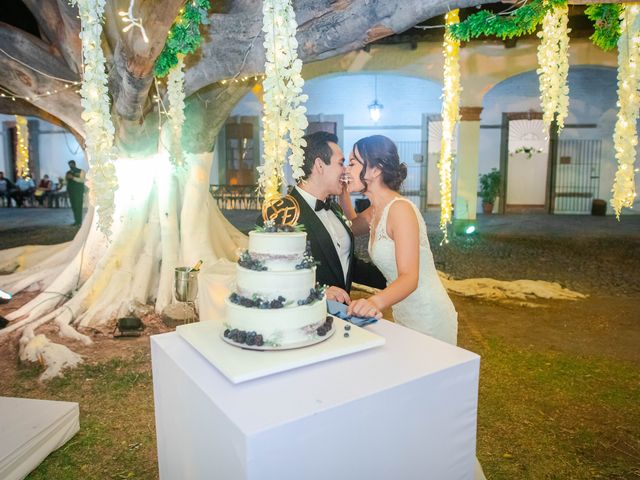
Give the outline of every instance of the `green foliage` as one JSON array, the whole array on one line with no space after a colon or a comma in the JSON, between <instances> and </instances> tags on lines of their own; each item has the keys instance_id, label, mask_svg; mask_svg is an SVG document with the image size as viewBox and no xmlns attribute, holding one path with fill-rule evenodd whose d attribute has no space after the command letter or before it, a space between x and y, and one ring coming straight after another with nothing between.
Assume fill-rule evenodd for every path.
<instances>
[{"instance_id":1,"label":"green foliage","mask_svg":"<svg viewBox=\"0 0 640 480\"><path fill-rule=\"evenodd\" d=\"M585 13L589 19L594 22L595 33L590 38L595 45L606 51L614 49L617 45L620 34L620 16L624 7L620 4L594 4L589 6L585 9Z\"/></svg>"},{"instance_id":2,"label":"green foliage","mask_svg":"<svg viewBox=\"0 0 640 480\"><path fill-rule=\"evenodd\" d=\"M495 36L502 39L508 39L534 33L548 11L556 6L566 5L566 0L550 0L546 2L542 0L533 0L505 16L483 10L471 15L461 22L448 27L448 33L458 41L466 41L483 36ZM624 7L620 4L593 4L586 8L585 13L594 23L595 32L590 38L595 45L607 51L616 47L620 32L620 15Z\"/></svg>"},{"instance_id":3,"label":"green foliage","mask_svg":"<svg viewBox=\"0 0 640 480\"><path fill-rule=\"evenodd\" d=\"M533 33L542 21L547 11L555 5L562 5L567 3L563 0L552 0L545 3L541 0L534 0L504 16L499 15L483 9L477 13L470 15L465 21L449 26L449 32L457 41L465 41L482 36L496 36L502 39L507 39Z\"/></svg>"},{"instance_id":4,"label":"green foliage","mask_svg":"<svg viewBox=\"0 0 640 480\"><path fill-rule=\"evenodd\" d=\"M254 229L257 232L264 233L289 232L287 233L295 232L299 232L297 233L305 232L305 227L303 223L298 223L292 226L288 225L276 224L272 222L266 225L256 225Z\"/></svg>"},{"instance_id":5,"label":"green foliage","mask_svg":"<svg viewBox=\"0 0 640 480\"><path fill-rule=\"evenodd\" d=\"M199 24L208 24L208 10L210 6L209 0L189 0L175 21L169 32L165 45L154 66L154 75L158 77L165 77L169 72L178 62L177 55L192 53L196 50L202 39L199 29Z\"/></svg>"},{"instance_id":6,"label":"green foliage","mask_svg":"<svg viewBox=\"0 0 640 480\"><path fill-rule=\"evenodd\" d=\"M488 203L493 204L496 197L500 194L501 173L494 168L489 173L480 175L480 193L483 203Z\"/></svg>"}]
</instances>

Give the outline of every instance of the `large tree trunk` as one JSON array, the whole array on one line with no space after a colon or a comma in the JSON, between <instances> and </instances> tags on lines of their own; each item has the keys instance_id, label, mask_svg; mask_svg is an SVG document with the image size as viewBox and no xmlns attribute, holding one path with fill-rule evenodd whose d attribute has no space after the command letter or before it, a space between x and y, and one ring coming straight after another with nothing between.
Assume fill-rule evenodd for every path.
<instances>
[{"instance_id":1,"label":"large tree trunk","mask_svg":"<svg viewBox=\"0 0 640 480\"><path fill-rule=\"evenodd\" d=\"M202 259L206 267L213 265L221 259L235 260L236 250L246 244L246 237L232 226L223 216L209 192L209 181L215 138L234 105L250 90L250 85L231 85L223 89L209 88L186 101L187 119L185 126L185 166L176 168L171 165L164 145L168 145L168 123L153 155L140 155L139 150L116 160L119 188L116 194L116 207L112 236L109 241L96 228L93 210L89 210L82 227L72 242L63 246L35 247L21 247L0 252L0 271L14 272L0 277L0 288L15 293L34 288L43 292L6 317L12 323L0 332L0 338L22 330L21 349L24 358L41 358L49 364L42 378L49 378L81 360L66 347L50 343L45 337L36 334L36 329L47 322L55 322L61 335L86 344L92 343L84 329L100 326L118 317L129 315L140 304L151 304L159 314L173 301L173 273L175 267L193 264ZM147 127L157 131L156 122Z\"/></svg>"}]
</instances>

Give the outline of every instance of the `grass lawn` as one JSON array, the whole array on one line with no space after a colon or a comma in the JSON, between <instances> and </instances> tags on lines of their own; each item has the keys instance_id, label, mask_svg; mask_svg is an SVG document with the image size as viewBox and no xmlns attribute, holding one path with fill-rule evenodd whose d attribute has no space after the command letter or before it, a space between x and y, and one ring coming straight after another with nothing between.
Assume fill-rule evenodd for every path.
<instances>
[{"instance_id":1,"label":"grass lawn","mask_svg":"<svg viewBox=\"0 0 640 480\"><path fill-rule=\"evenodd\" d=\"M512 344L500 336L485 336L479 341L461 321L460 345L482 355L478 426L478 456L489 479L543 479L640 478L640 369L633 363ZM0 389L2 395L75 401L80 402L81 430L70 442L47 458L28 479L87 479L126 478L149 479L157 478L153 399L149 349L141 342L140 348L127 358L112 358L94 364L88 363L46 384L38 383L39 367L19 365L15 377Z\"/></svg>"}]
</instances>

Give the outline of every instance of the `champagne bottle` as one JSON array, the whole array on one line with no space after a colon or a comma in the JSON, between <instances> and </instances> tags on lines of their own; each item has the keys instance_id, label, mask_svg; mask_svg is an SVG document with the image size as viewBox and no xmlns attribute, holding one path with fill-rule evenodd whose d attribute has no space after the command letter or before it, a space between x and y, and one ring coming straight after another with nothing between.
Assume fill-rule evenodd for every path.
<instances>
[{"instance_id":1,"label":"champagne bottle","mask_svg":"<svg viewBox=\"0 0 640 480\"><path fill-rule=\"evenodd\" d=\"M191 271L199 271L204 261L200 260L191 268Z\"/></svg>"}]
</instances>

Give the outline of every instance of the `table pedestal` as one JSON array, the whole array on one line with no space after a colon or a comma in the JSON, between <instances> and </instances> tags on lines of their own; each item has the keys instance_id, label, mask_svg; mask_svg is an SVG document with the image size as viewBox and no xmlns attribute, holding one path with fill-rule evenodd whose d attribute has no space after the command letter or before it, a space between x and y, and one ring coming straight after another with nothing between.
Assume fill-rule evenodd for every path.
<instances>
[{"instance_id":1,"label":"table pedestal","mask_svg":"<svg viewBox=\"0 0 640 480\"><path fill-rule=\"evenodd\" d=\"M370 329L386 338L385 346L236 385L231 383L175 333L154 336L151 340L159 467L161 479L263 479L267 480L332 479L472 479L474 471L479 359L477 355L382 320Z\"/></svg>"}]
</instances>

